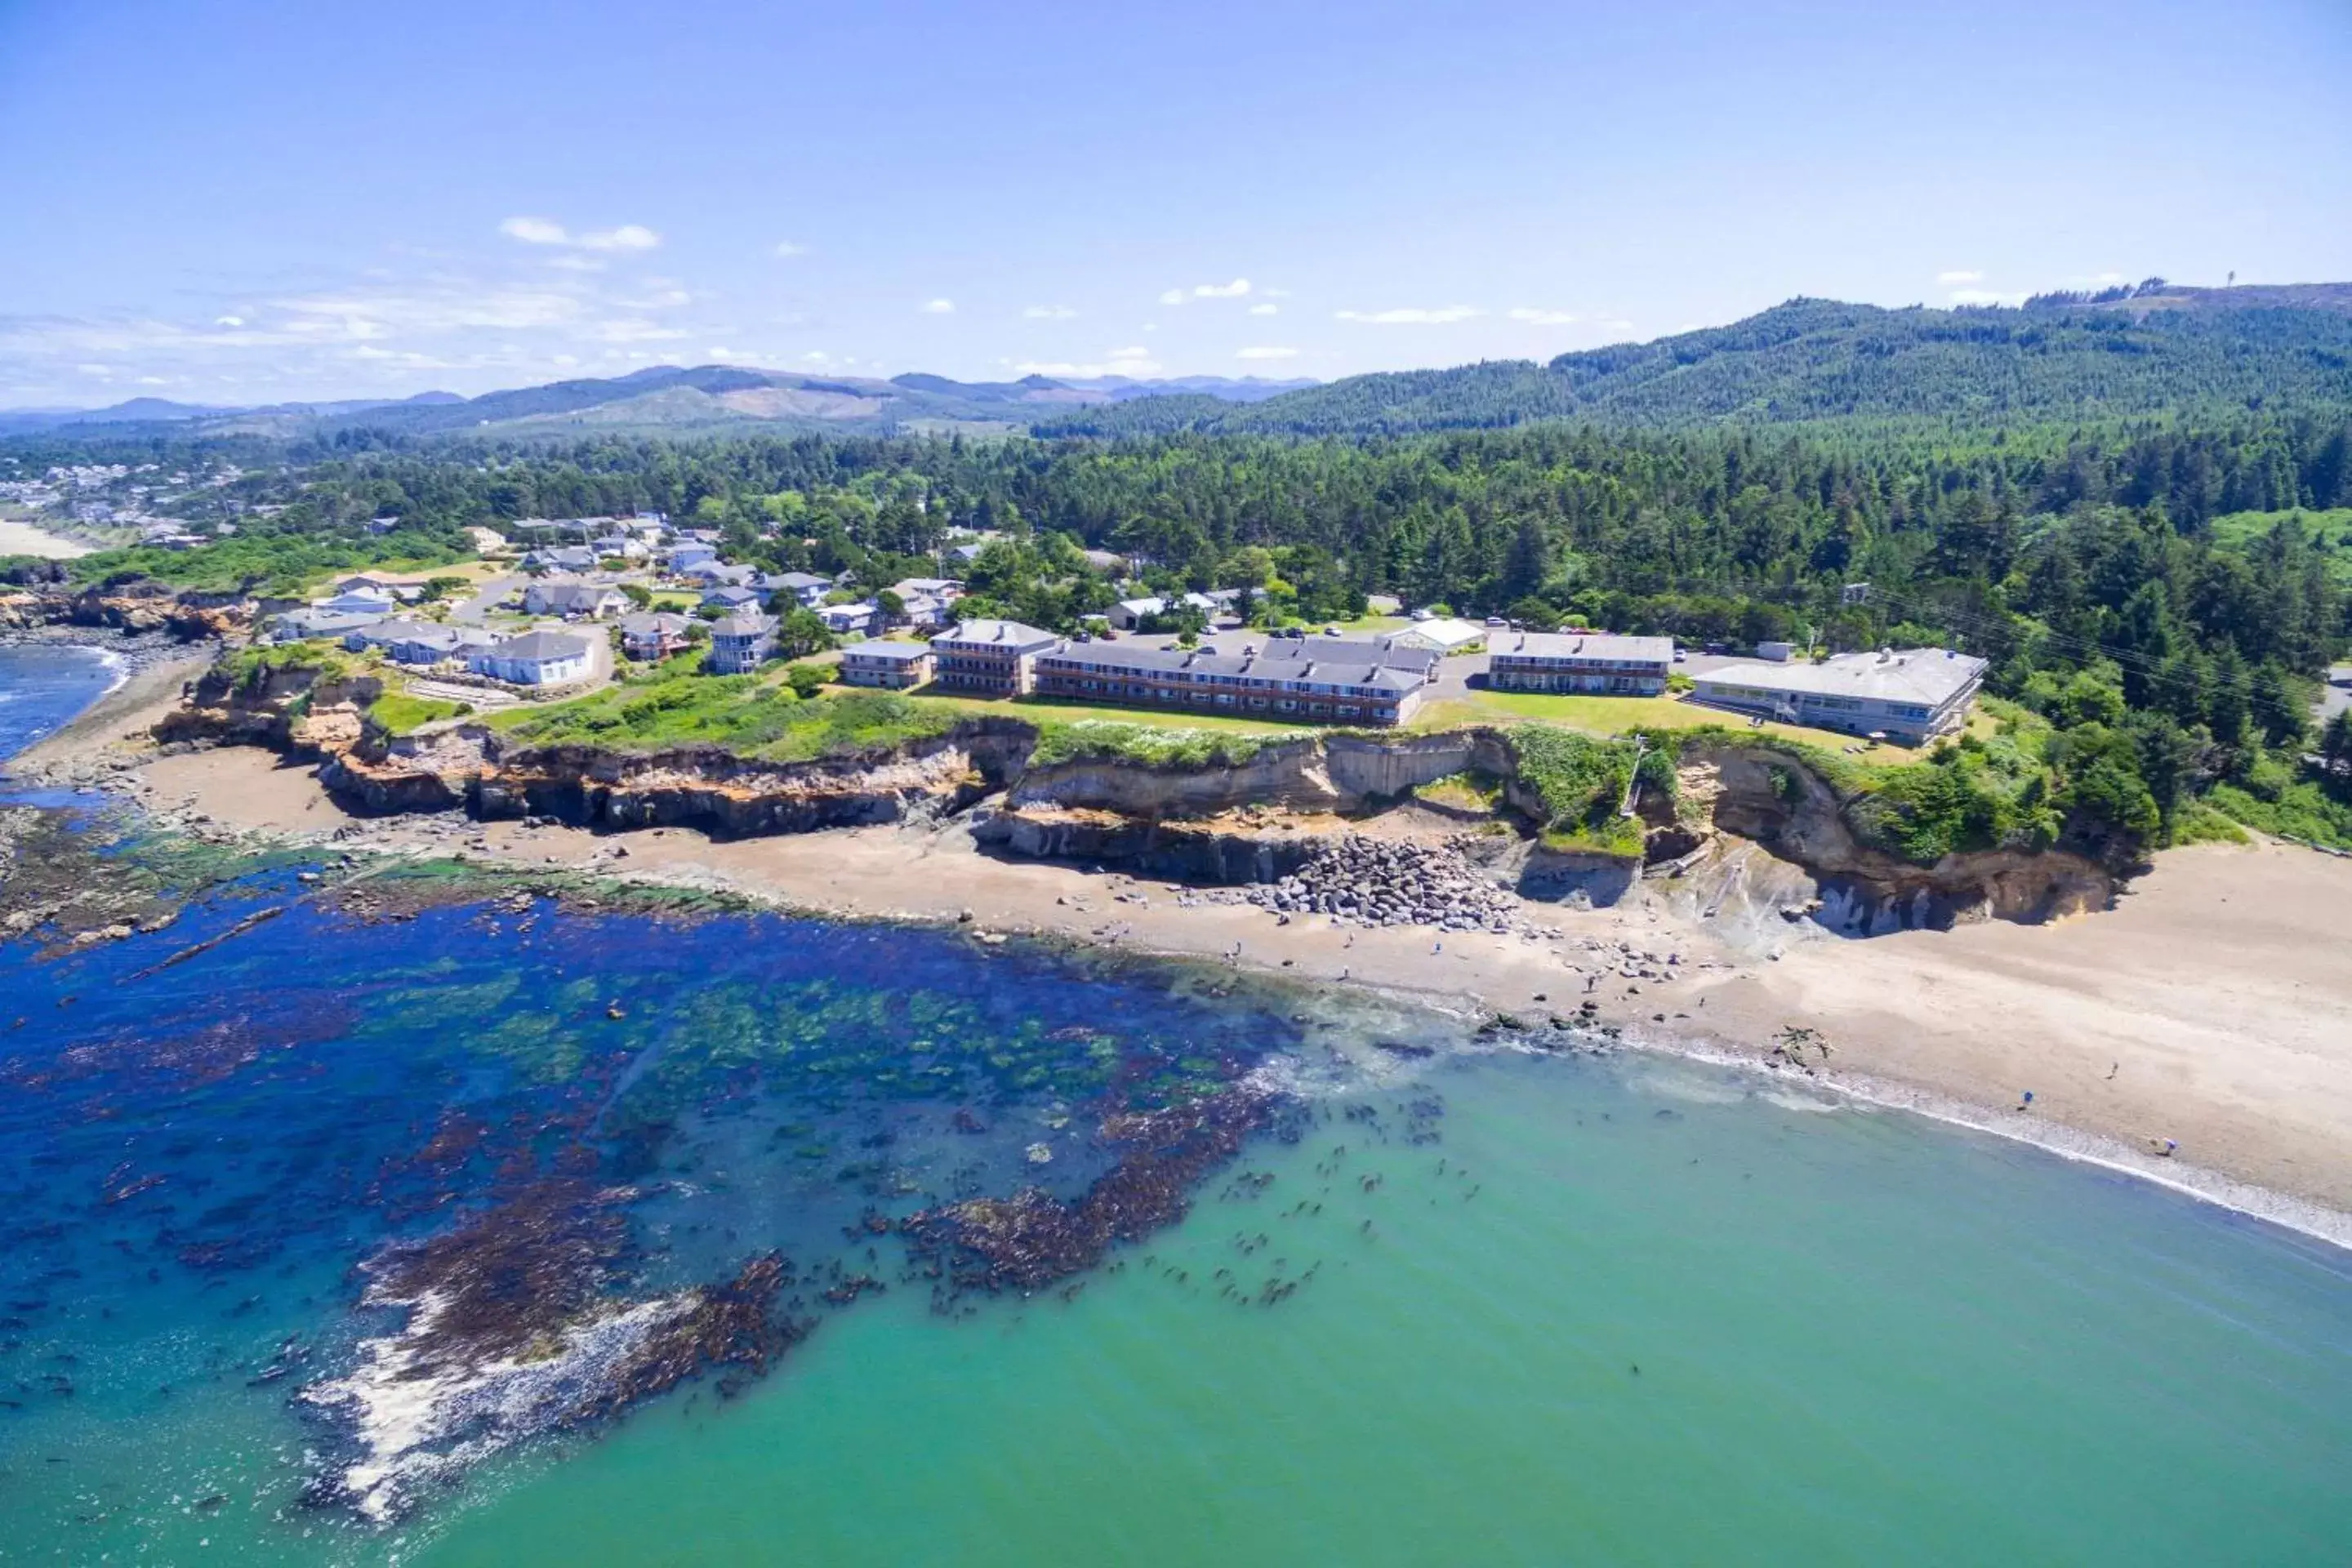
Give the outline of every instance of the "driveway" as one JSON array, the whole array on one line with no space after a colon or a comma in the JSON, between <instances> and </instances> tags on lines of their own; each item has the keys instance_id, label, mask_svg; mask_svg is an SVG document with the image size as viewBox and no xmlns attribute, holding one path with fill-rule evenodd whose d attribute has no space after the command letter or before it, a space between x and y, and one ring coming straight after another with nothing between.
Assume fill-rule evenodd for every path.
<instances>
[{"instance_id":1,"label":"driveway","mask_svg":"<svg viewBox=\"0 0 2352 1568\"><path fill-rule=\"evenodd\" d=\"M473 595L452 603L448 618L455 623L478 626L485 623L488 614L526 580L520 573L496 576L486 580Z\"/></svg>"}]
</instances>

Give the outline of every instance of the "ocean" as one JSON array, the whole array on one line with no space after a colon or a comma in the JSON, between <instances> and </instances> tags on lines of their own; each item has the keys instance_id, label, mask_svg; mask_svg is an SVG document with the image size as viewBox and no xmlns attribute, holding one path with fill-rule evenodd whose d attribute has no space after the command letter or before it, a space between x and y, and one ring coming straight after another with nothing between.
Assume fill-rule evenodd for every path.
<instances>
[{"instance_id":1,"label":"ocean","mask_svg":"<svg viewBox=\"0 0 2352 1568\"><path fill-rule=\"evenodd\" d=\"M225 868L169 924L118 942L0 944L0 1562L494 1564L639 1563L2343 1563L2352 1546L2352 1255L2114 1173L1746 1073L1636 1054L1504 1047L1432 1011L1187 967L900 928L430 879L352 884L337 864ZM1 715L20 745L97 692L41 655L0 659Z\"/></svg>"}]
</instances>

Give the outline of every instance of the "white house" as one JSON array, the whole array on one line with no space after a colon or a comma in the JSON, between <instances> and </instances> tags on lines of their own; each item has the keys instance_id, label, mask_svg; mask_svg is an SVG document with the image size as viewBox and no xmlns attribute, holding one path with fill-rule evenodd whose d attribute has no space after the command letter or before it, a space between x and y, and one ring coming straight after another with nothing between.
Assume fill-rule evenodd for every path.
<instances>
[{"instance_id":1,"label":"white house","mask_svg":"<svg viewBox=\"0 0 2352 1568\"><path fill-rule=\"evenodd\" d=\"M534 630L502 640L473 655L468 665L475 673L517 685L532 686L558 685L584 679L591 669L591 650L586 639L571 634Z\"/></svg>"},{"instance_id":2,"label":"white house","mask_svg":"<svg viewBox=\"0 0 2352 1568\"><path fill-rule=\"evenodd\" d=\"M1888 649L1836 656L1820 662L1727 664L1696 677L1691 701L1791 723L1863 735L1881 734L1901 744L1916 745L1964 726L1988 666L1988 660L1942 648Z\"/></svg>"},{"instance_id":3,"label":"white house","mask_svg":"<svg viewBox=\"0 0 2352 1568\"><path fill-rule=\"evenodd\" d=\"M391 595L373 588L338 594L331 598L313 602L312 607L331 616L369 616L379 619L388 617L394 612L397 602Z\"/></svg>"},{"instance_id":4,"label":"white house","mask_svg":"<svg viewBox=\"0 0 2352 1568\"><path fill-rule=\"evenodd\" d=\"M818 606L815 611L829 631L836 635L867 636L878 629L881 617L877 605L870 600L853 604Z\"/></svg>"},{"instance_id":5,"label":"white house","mask_svg":"<svg viewBox=\"0 0 2352 1568\"><path fill-rule=\"evenodd\" d=\"M1402 647L1425 648L1443 654L1472 651L1485 646L1488 634L1488 628L1456 618L1434 617L1383 636L1382 640Z\"/></svg>"},{"instance_id":6,"label":"white house","mask_svg":"<svg viewBox=\"0 0 2352 1568\"><path fill-rule=\"evenodd\" d=\"M633 562L640 562L648 558L649 551L641 540L630 533L614 533L600 537L591 542L589 547L600 559L619 558Z\"/></svg>"}]
</instances>

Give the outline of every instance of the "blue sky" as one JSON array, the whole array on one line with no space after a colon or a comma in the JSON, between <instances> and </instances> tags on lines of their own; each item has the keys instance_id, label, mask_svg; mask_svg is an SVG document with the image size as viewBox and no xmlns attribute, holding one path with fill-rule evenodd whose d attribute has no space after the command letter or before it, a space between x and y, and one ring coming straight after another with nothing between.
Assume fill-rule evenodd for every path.
<instances>
[{"instance_id":1,"label":"blue sky","mask_svg":"<svg viewBox=\"0 0 2352 1568\"><path fill-rule=\"evenodd\" d=\"M1895 304L1990 300L2156 272L2188 283L2352 279L2352 5L2346 0L1918 5L1817 0L1625 4L1079 5L503 4L0 0L1 405L99 405L144 394L206 403L480 390L658 363L722 361L836 374L1334 375L1556 353L1726 321L1801 293Z\"/></svg>"}]
</instances>

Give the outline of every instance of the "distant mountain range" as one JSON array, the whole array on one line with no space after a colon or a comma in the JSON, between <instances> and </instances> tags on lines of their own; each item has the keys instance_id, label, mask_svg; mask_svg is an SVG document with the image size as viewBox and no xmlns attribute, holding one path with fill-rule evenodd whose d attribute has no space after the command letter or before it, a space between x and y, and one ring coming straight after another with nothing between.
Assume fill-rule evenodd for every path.
<instances>
[{"instance_id":1,"label":"distant mountain range","mask_svg":"<svg viewBox=\"0 0 2352 1568\"><path fill-rule=\"evenodd\" d=\"M401 436L574 437L592 433L947 432L1107 436L1178 431L1320 435L1489 427L1556 418L1646 427L1916 417L1973 424L2269 406L2352 406L2352 283L2200 289L2150 282L2093 295L2044 295L2018 309L1897 310L1800 298L1728 326L1556 357L1353 377L1332 383L1197 377L1141 381L1115 376L971 384L918 373L881 381L716 365L652 367L618 377L561 382L465 398L441 392L404 399L214 408L142 398L99 411L0 413L0 436L107 428L294 437L366 428Z\"/></svg>"},{"instance_id":2,"label":"distant mountain range","mask_svg":"<svg viewBox=\"0 0 2352 1568\"><path fill-rule=\"evenodd\" d=\"M86 426L170 426L207 435L297 436L348 428L368 428L405 435L574 434L588 430L698 431L772 426L869 434L894 429L963 429L991 433L1024 428L1042 416L1076 407L1174 395L1246 404L1318 384L1311 380L1270 381L1202 376L1149 382L1117 376L1063 381L1034 375L1006 383L963 383L916 373L886 380L707 365L650 367L616 377L567 381L467 397L435 391L404 399L284 404L246 408L197 405L145 396L98 410L0 412L0 436L72 430Z\"/></svg>"}]
</instances>

